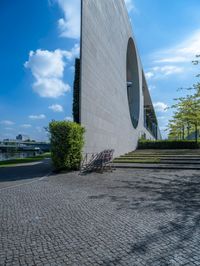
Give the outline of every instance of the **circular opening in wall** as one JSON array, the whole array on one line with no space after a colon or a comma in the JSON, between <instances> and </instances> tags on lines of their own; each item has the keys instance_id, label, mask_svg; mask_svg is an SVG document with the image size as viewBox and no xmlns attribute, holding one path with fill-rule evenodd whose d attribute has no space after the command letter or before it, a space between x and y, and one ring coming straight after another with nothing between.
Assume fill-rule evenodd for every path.
<instances>
[{"instance_id":1,"label":"circular opening in wall","mask_svg":"<svg viewBox=\"0 0 200 266\"><path fill-rule=\"evenodd\" d=\"M140 105L140 87L139 74L137 57L136 50L134 42L132 38L130 38L128 42L127 55L127 92L129 107L130 115L132 123L134 128L137 128L139 119Z\"/></svg>"}]
</instances>

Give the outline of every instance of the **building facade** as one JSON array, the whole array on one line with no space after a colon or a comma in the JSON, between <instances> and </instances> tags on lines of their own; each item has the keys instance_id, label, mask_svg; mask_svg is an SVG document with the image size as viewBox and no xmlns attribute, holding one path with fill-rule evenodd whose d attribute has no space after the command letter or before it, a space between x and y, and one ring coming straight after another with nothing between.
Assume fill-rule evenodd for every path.
<instances>
[{"instance_id":1,"label":"building facade","mask_svg":"<svg viewBox=\"0 0 200 266\"><path fill-rule=\"evenodd\" d=\"M158 124L140 59L133 34L130 21L124 0L82 0L81 15L81 56L80 65L81 69L80 76L80 123L86 128L84 153L91 153L99 152L105 149L114 149L117 156L136 149L139 138L143 136L149 139L156 139L160 138Z\"/></svg>"}]
</instances>

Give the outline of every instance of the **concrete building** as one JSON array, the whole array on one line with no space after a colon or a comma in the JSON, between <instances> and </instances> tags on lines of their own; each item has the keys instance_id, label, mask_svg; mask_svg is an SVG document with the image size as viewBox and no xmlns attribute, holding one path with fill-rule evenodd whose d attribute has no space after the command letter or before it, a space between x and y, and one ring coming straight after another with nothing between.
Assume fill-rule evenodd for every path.
<instances>
[{"instance_id":1,"label":"concrete building","mask_svg":"<svg viewBox=\"0 0 200 266\"><path fill-rule=\"evenodd\" d=\"M82 0L81 15L81 66L80 89L80 122L86 128L84 153L90 153L99 152L105 149L111 148L115 150L115 156L123 154L132 150L136 149L139 138L143 136L149 139L155 139L160 138L158 125L142 66L134 38L130 21L124 1L125 0Z\"/></svg>"},{"instance_id":2,"label":"concrete building","mask_svg":"<svg viewBox=\"0 0 200 266\"><path fill-rule=\"evenodd\" d=\"M28 140L31 138L27 135L18 134L16 137L17 142L18 141L23 141Z\"/></svg>"}]
</instances>

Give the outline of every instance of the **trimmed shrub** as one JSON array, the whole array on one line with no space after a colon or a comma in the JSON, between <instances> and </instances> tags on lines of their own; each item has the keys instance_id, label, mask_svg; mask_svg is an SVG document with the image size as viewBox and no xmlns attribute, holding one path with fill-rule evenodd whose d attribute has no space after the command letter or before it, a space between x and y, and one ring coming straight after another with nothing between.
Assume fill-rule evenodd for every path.
<instances>
[{"instance_id":1,"label":"trimmed shrub","mask_svg":"<svg viewBox=\"0 0 200 266\"><path fill-rule=\"evenodd\" d=\"M159 140L155 141L147 140L140 140L138 144L138 148L141 149L196 149L200 148L200 144L195 141L181 140Z\"/></svg>"},{"instance_id":2,"label":"trimmed shrub","mask_svg":"<svg viewBox=\"0 0 200 266\"><path fill-rule=\"evenodd\" d=\"M50 135L51 147L52 160L56 170L79 170L82 157L82 150L84 143L84 133L85 131L83 127L78 124L74 122L66 121L53 121L49 123L49 131Z\"/></svg>"}]
</instances>

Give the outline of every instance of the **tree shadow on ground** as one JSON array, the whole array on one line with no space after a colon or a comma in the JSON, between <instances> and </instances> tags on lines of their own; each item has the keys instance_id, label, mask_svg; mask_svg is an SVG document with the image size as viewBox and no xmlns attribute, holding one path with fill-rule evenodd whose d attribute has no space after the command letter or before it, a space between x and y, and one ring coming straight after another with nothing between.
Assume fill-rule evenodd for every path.
<instances>
[{"instance_id":1,"label":"tree shadow on ground","mask_svg":"<svg viewBox=\"0 0 200 266\"><path fill-rule=\"evenodd\" d=\"M174 175L174 179L171 179L155 177L134 180L120 180L119 185L110 187L111 190L114 195L104 195L104 197L109 197L110 201L115 203L118 211L125 209L131 211L131 210L141 212L154 212L156 220L156 214L161 214L166 215L166 219L164 223L159 225L155 231L147 233L141 237L140 241L131 243L127 251L126 256L135 256L139 257L149 255L146 253L151 253L154 246L155 255L148 261L148 265L174 265L171 261L174 257L175 254L179 254L182 259L182 262L187 263L193 258L195 249L196 242L200 243L200 237L198 240L198 234L200 226L200 179L198 174L189 175L185 174L183 177ZM105 260L104 265L119 265L123 257L118 256L113 260ZM134 196L122 196L122 192L127 190L130 192L126 194ZM173 213L173 217L177 217L172 219L167 216L166 213ZM180 260L177 265L182 265ZM163 249L159 250L161 246ZM182 253L184 250L184 257ZM190 265L196 265L191 263ZM147 197L144 196L146 193Z\"/></svg>"}]
</instances>

